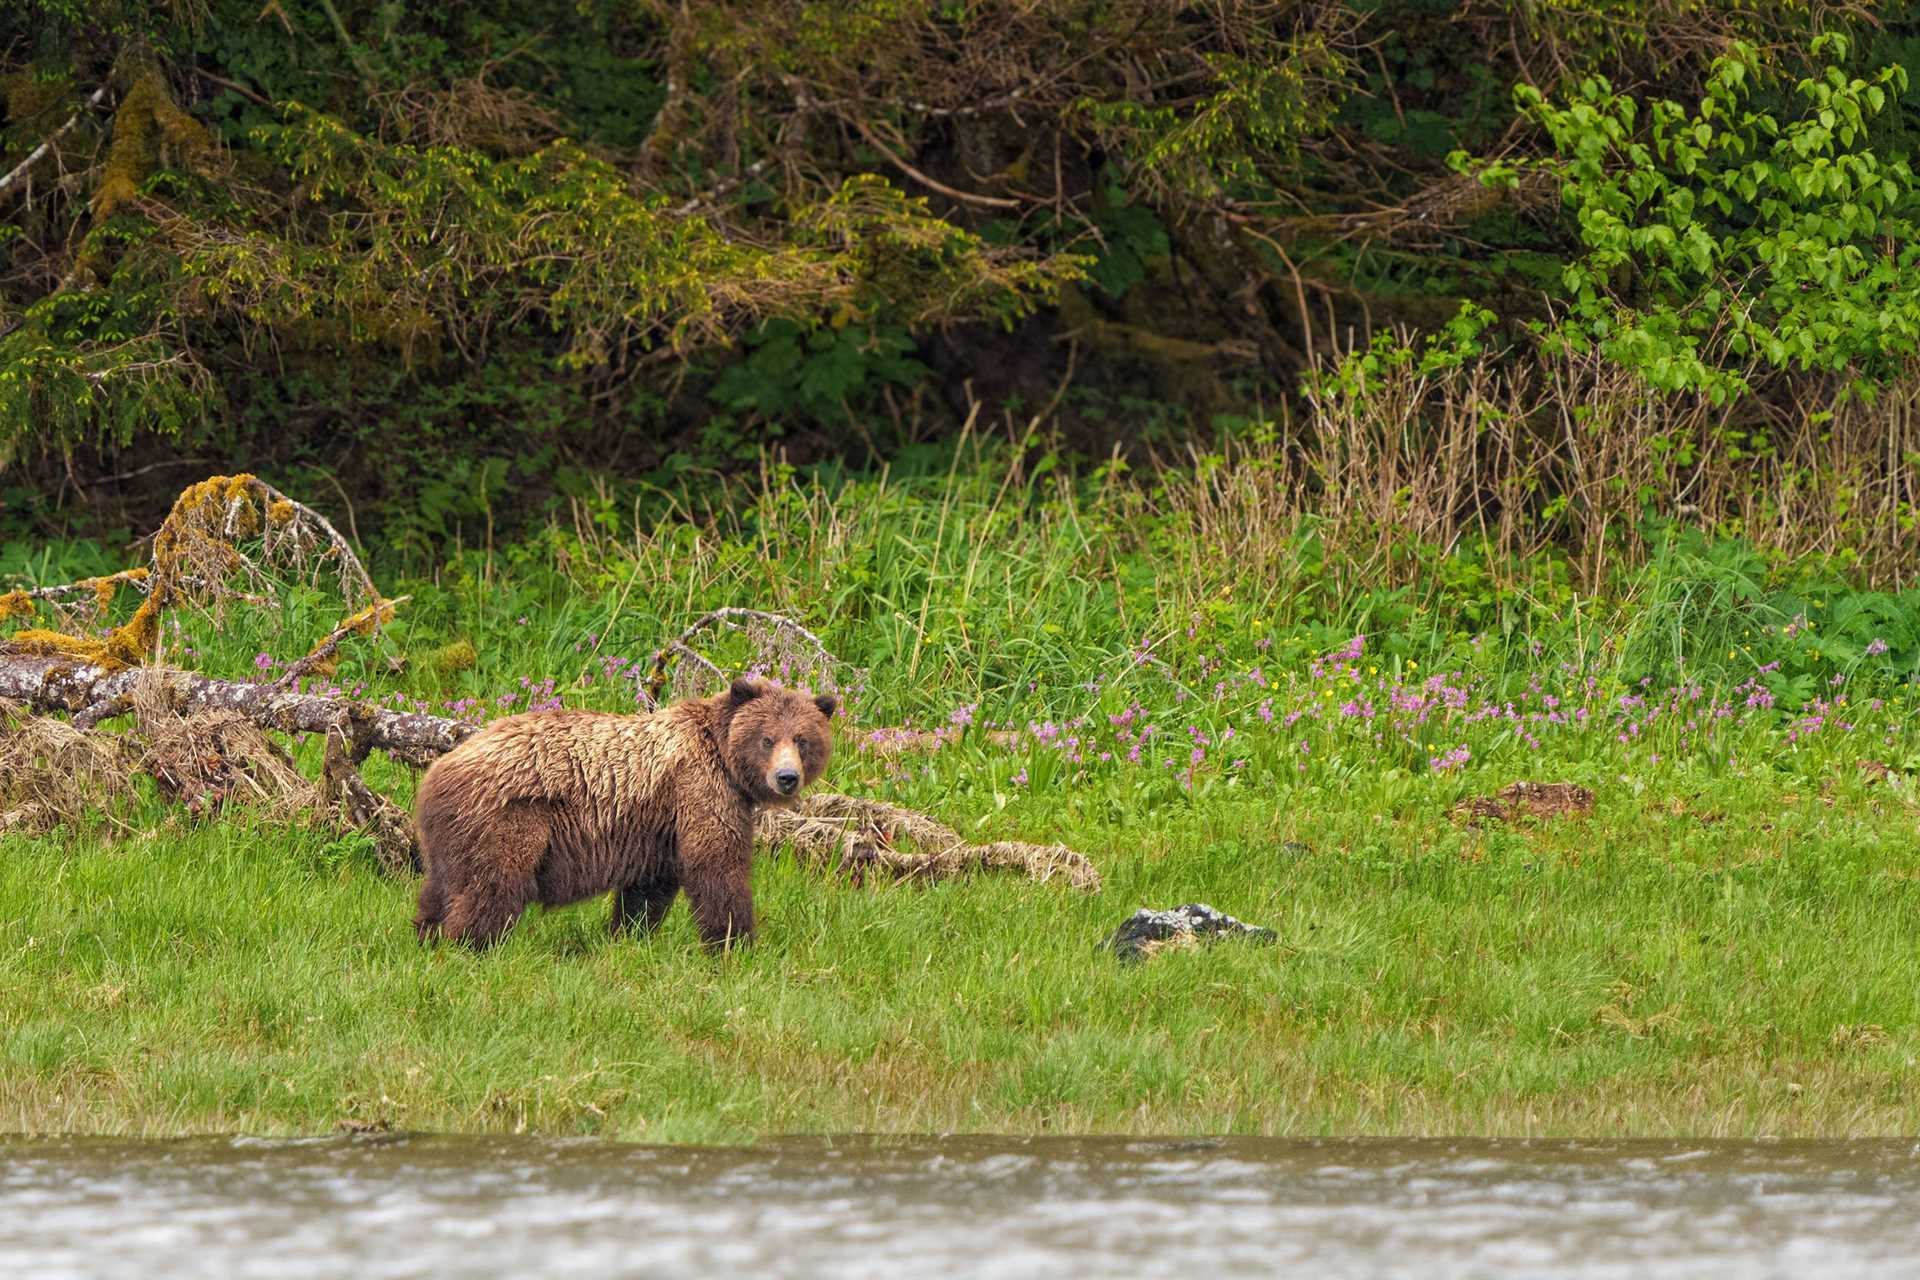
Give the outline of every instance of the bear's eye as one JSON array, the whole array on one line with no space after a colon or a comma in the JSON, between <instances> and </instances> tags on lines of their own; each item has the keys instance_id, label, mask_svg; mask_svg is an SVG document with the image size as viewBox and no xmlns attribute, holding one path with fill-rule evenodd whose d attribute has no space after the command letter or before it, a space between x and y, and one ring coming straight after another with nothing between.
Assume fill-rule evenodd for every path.
<instances>
[{"instance_id":1,"label":"bear's eye","mask_svg":"<svg viewBox=\"0 0 1920 1280\"><path fill-rule=\"evenodd\" d=\"M800 737L795 739L795 745L797 750L804 752L809 748L809 742L805 737Z\"/></svg>"},{"instance_id":2,"label":"bear's eye","mask_svg":"<svg viewBox=\"0 0 1920 1280\"><path fill-rule=\"evenodd\" d=\"M763 737L762 742L763 749L771 749L773 745L773 740L769 737Z\"/></svg>"}]
</instances>

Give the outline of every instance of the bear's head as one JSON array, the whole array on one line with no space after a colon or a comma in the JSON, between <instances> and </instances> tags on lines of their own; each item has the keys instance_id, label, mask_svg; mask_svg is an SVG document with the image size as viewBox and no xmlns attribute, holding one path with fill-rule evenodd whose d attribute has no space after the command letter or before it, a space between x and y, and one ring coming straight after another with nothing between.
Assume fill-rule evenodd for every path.
<instances>
[{"instance_id":1,"label":"bear's head","mask_svg":"<svg viewBox=\"0 0 1920 1280\"><path fill-rule=\"evenodd\" d=\"M832 749L830 718L838 706L831 695L812 696L742 677L720 699L724 722L724 745L729 771L756 804L779 804L794 801L803 787L815 781L825 769Z\"/></svg>"}]
</instances>

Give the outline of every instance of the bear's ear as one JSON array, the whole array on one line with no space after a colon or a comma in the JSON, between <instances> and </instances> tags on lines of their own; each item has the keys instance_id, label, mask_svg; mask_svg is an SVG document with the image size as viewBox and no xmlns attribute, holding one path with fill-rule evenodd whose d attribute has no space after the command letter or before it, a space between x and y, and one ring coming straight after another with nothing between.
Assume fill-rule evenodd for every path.
<instances>
[{"instance_id":1,"label":"bear's ear","mask_svg":"<svg viewBox=\"0 0 1920 1280\"><path fill-rule=\"evenodd\" d=\"M814 698L815 705L825 717L831 718L837 709L838 705L837 699L831 695L821 695Z\"/></svg>"},{"instance_id":2,"label":"bear's ear","mask_svg":"<svg viewBox=\"0 0 1920 1280\"><path fill-rule=\"evenodd\" d=\"M745 676L734 679L729 691L732 702L737 705L746 703L760 696L765 690L759 682Z\"/></svg>"}]
</instances>

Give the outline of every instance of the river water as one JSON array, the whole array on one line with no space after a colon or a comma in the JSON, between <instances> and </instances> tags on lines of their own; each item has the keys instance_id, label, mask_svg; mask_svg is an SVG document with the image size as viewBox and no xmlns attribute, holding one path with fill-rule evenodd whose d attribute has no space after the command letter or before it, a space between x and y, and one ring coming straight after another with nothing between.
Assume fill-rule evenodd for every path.
<instances>
[{"instance_id":1,"label":"river water","mask_svg":"<svg viewBox=\"0 0 1920 1280\"><path fill-rule=\"evenodd\" d=\"M790 1139L744 1148L646 1147L582 1140L385 1135L311 1140L0 1138L0 1277L356 1277L710 1276L738 1271L777 1276L1116 1276L1224 1280L1243 1275L1406 1277L1920 1277L1920 1142L1765 1143L1044 1139Z\"/></svg>"}]
</instances>

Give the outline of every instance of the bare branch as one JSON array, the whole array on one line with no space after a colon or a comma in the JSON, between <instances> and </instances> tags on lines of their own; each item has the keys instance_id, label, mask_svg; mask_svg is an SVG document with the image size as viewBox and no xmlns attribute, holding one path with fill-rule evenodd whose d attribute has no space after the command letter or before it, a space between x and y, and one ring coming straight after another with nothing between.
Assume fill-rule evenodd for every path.
<instances>
[{"instance_id":1,"label":"bare branch","mask_svg":"<svg viewBox=\"0 0 1920 1280\"><path fill-rule=\"evenodd\" d=\"M789 632L804 642L823 669L830 668L836 660L817 635L786 616L744 607L723 607L712 610L698 618L675 639L654 654L642 687L651 703L658 705L665 690L671 665L678 658L688 658L723 683L729 678L723 670L692 647L689 641L710 627L722 625L734 630L746 630L746 624L758 623L776 632Z\"/></svg>"},{"instance_id":2,"label":"bare branch","mask_svg":"<svg viewBox=\"0 0 1920 1280\"><path fill-rule=\"evenodd\" d=\"M962 191L945 184L929 176L909 163L880 140L863 121L853 120L852 124L865 140L900 171L928 188L959 201L991 208L1016 209L1021 207L1021 201L1012 198L988 196Z\"/></svg>"},{"instance_id":3,"label":"bare branch","mask_svg":"<svg viewBox=\"0 0 1920 1280\"><path fill-rule=\"evenodd\" d=\"M24 159L4 176L0 176L0 194L4 192L23 177L33 164L46 155L57 141L77 124L86 111L98 105L105 98L109 87L103 83L71 117L50 135Z\"/></svg>"},{"instance_id":4,"label":"bare branch","mask_svg":"<svg viewBox=\"0 0 1920 1280\"><path fill-rule=\"evenodd\" d=\"M20 590L6 593L10 597L32 600L55 600L69 595L90 594L98 596L103 589L110 590L124 583L144 592L147 588L148 568L138 567L110 574L82 579L74 582Z\"/></svg>"},{"instance_id":5,"label":"bare branch","mask_svg":"<svg viewBox=\"0 0 1920 1280\"><path fill-rule=\"evenodd\" d=\"M329 663L335 656L342 641L351 634L365 634L383 623L391 621L398 606L412 599L411 594L391 599L382 599L345 619L304 657L289 666L276 683L278 689L294 688L300 679Z\"/></svg>"}]
</instances>

